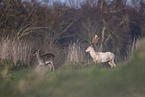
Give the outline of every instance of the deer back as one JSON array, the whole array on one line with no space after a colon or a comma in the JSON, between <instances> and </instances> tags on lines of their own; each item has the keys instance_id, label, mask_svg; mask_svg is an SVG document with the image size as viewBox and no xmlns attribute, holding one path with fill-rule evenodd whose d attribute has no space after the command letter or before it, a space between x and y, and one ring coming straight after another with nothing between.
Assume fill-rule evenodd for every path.
<instances>
[{"instance_id":1,"label":"deer back","mask_svg":"<svg viewBox=\"0 0 145 97\"><path fill-rule=\"evenodd\" d=\"M50 60L53 61L55 57L55 55L51 53L49 53L45 54L41 55L41 56L45 62Z\"/></svg>"}]
</instances>

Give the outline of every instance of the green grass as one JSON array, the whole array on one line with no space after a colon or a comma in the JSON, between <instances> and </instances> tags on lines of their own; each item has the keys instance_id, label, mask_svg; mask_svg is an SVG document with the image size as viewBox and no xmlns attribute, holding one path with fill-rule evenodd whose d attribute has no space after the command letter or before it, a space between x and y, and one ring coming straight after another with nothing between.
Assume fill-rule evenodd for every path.
<instances>
[{"instance_id":1,"label":"green grass","mask_svg":"<svg viewBox=\"0 0 145 97\"><path fill-rule=\"evenodd\" d=\"M117 64L119 65L115 68L111 69L99 68L95 65L87 66L78 65L76 66L72 66L70 62L67 65L60 69L55 71L49 72L36 72L33 68L27 69L29 68L25 68L21 70L12 71L8 73L9 77L5 79L1 77L0 78L0 97L145 97L145 50L145 46L143 46L138 50L137 50L131 58L126 62L122 64Z\"/></svg>"}]
</instances>

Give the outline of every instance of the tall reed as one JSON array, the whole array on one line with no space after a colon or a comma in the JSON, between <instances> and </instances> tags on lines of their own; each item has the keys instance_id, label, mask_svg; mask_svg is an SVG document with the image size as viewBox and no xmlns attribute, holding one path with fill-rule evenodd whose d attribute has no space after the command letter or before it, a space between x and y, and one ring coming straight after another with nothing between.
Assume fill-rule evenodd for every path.
<instances>
[{"instance_id":1,"label":"tall reed","mask_svg":"<svg viewBox=\"0 0 145 97\"><path fill-rule=\"evenodd\" d=\"M74 44L70 44L68 48L68 50L66 56L66 62L71 62L69 61L79 63L81 62L84 62L85 60L85 53L83 48L81 48L80 43L72 43Z\"/></svg>"},{"instance_id":2,"label":"tall reed","mask_svg":"<svg viewBox=\"0 0 145 97\"><path fill-rule=\"evenodd\" d=\"M3 60L7 60L11 61L14 65L14 66L25 65L29 66L30 64L32 52L33 45L24 41L20 40L5 38L1 38L0 43L0 59Z\"/></svg>"}]
</instances>

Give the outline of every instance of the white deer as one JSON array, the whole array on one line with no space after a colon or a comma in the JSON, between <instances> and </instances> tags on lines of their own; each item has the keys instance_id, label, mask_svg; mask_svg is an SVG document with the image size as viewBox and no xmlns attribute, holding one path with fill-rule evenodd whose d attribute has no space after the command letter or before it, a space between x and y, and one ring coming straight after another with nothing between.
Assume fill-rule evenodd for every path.
<instances>
[{"instance_id":1,"label":"white deer","mask_svg":"<svg viewBox=\"0 0 145 97\"><path fill-rule=\"evenodd\" d=\"M47 65L48 65L50 70L50 72L52 68L54 71L54 67L53 63L55 56L54 54L50 53L44 54L40 56L39 51L41 50L37 50L33 55L35 56L35 54L38 61L39 66L44 68L46 64Z\"/></svg>"},{"instance_id":2,"label":"white deer","mask_svg":"<svg viewBox=\"0 0 145 97\"><path fill-rule=\"evenodd\" d=\"M114 53L110 52L96 52L93 47L93 45L94 43L98 43L97 42L99 38L99 36L98 38L95 34L95 38L94 39L92 39L96 41L93 43L93 40L92 42L92 43L85 51L85 52L89 52L91 56L92 57L94 62L96 63L97 61L97 63L108 62L108 63L111 67L112 69L113 66L116 67L116 64L114 62L115 57Z\"/></svg>"}]
</instances>

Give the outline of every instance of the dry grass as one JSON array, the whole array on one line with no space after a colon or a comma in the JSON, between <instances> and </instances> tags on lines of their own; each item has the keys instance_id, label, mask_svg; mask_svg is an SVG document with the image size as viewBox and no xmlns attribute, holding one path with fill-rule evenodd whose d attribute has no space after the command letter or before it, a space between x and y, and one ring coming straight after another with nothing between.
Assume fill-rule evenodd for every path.
<instances>
[{"instance_id":1,"label":"dry grass","mask_svg":"<svg viewBox=\"0 0 145 97\"><path fill-rule=\"evenodd\" d=\"M81 48L80 43L72 43L74 44L70 44L68 48L68 50L66 56L66 62L71 62L69 61L73 62L80 63L87 61L85 59L85 54L84 50L85 52L84 48Z\"/></svg>"},{"instance_id":2,"label":"dry grass","mask_svg":"<svg viewBox=\"0 0 145 97\"><path fill-rule=\"evenodd\" d=\"M135 51L139 49L142 43L143 39L138 38L138 39L135 40L135 37L131 45L129 45L128 49L127 56L126 60L131 56L133 55Z\"/></svg>"},{"instance_id":3,"label":"dry grass","mask_svg":"<svg viewBox=\"0 0 145 97\"><path fill-rule=\"evenodd\" d=\"M142 39L138 39L140 38L136 39L137 40L134 39L130 48L129 49L129 53L133 54L136 50L140 47Z\"/></svg>"},{"instance_id":4,"label":"dry grass","mask_svg":"<svg viewBox=\"0 0 145 97\"><path fill-rule=\"evenodd\" d=\"M24 65L28 65L29 66L30 64L32 51L33 45L29 43L24 42L24 41L12 39L6 38L2 38L0 41L1 41L0 44L0 59L3 60L8 60L12 62L14 62L12 63L16 66Z\"/></svg>"}]
</instances>

